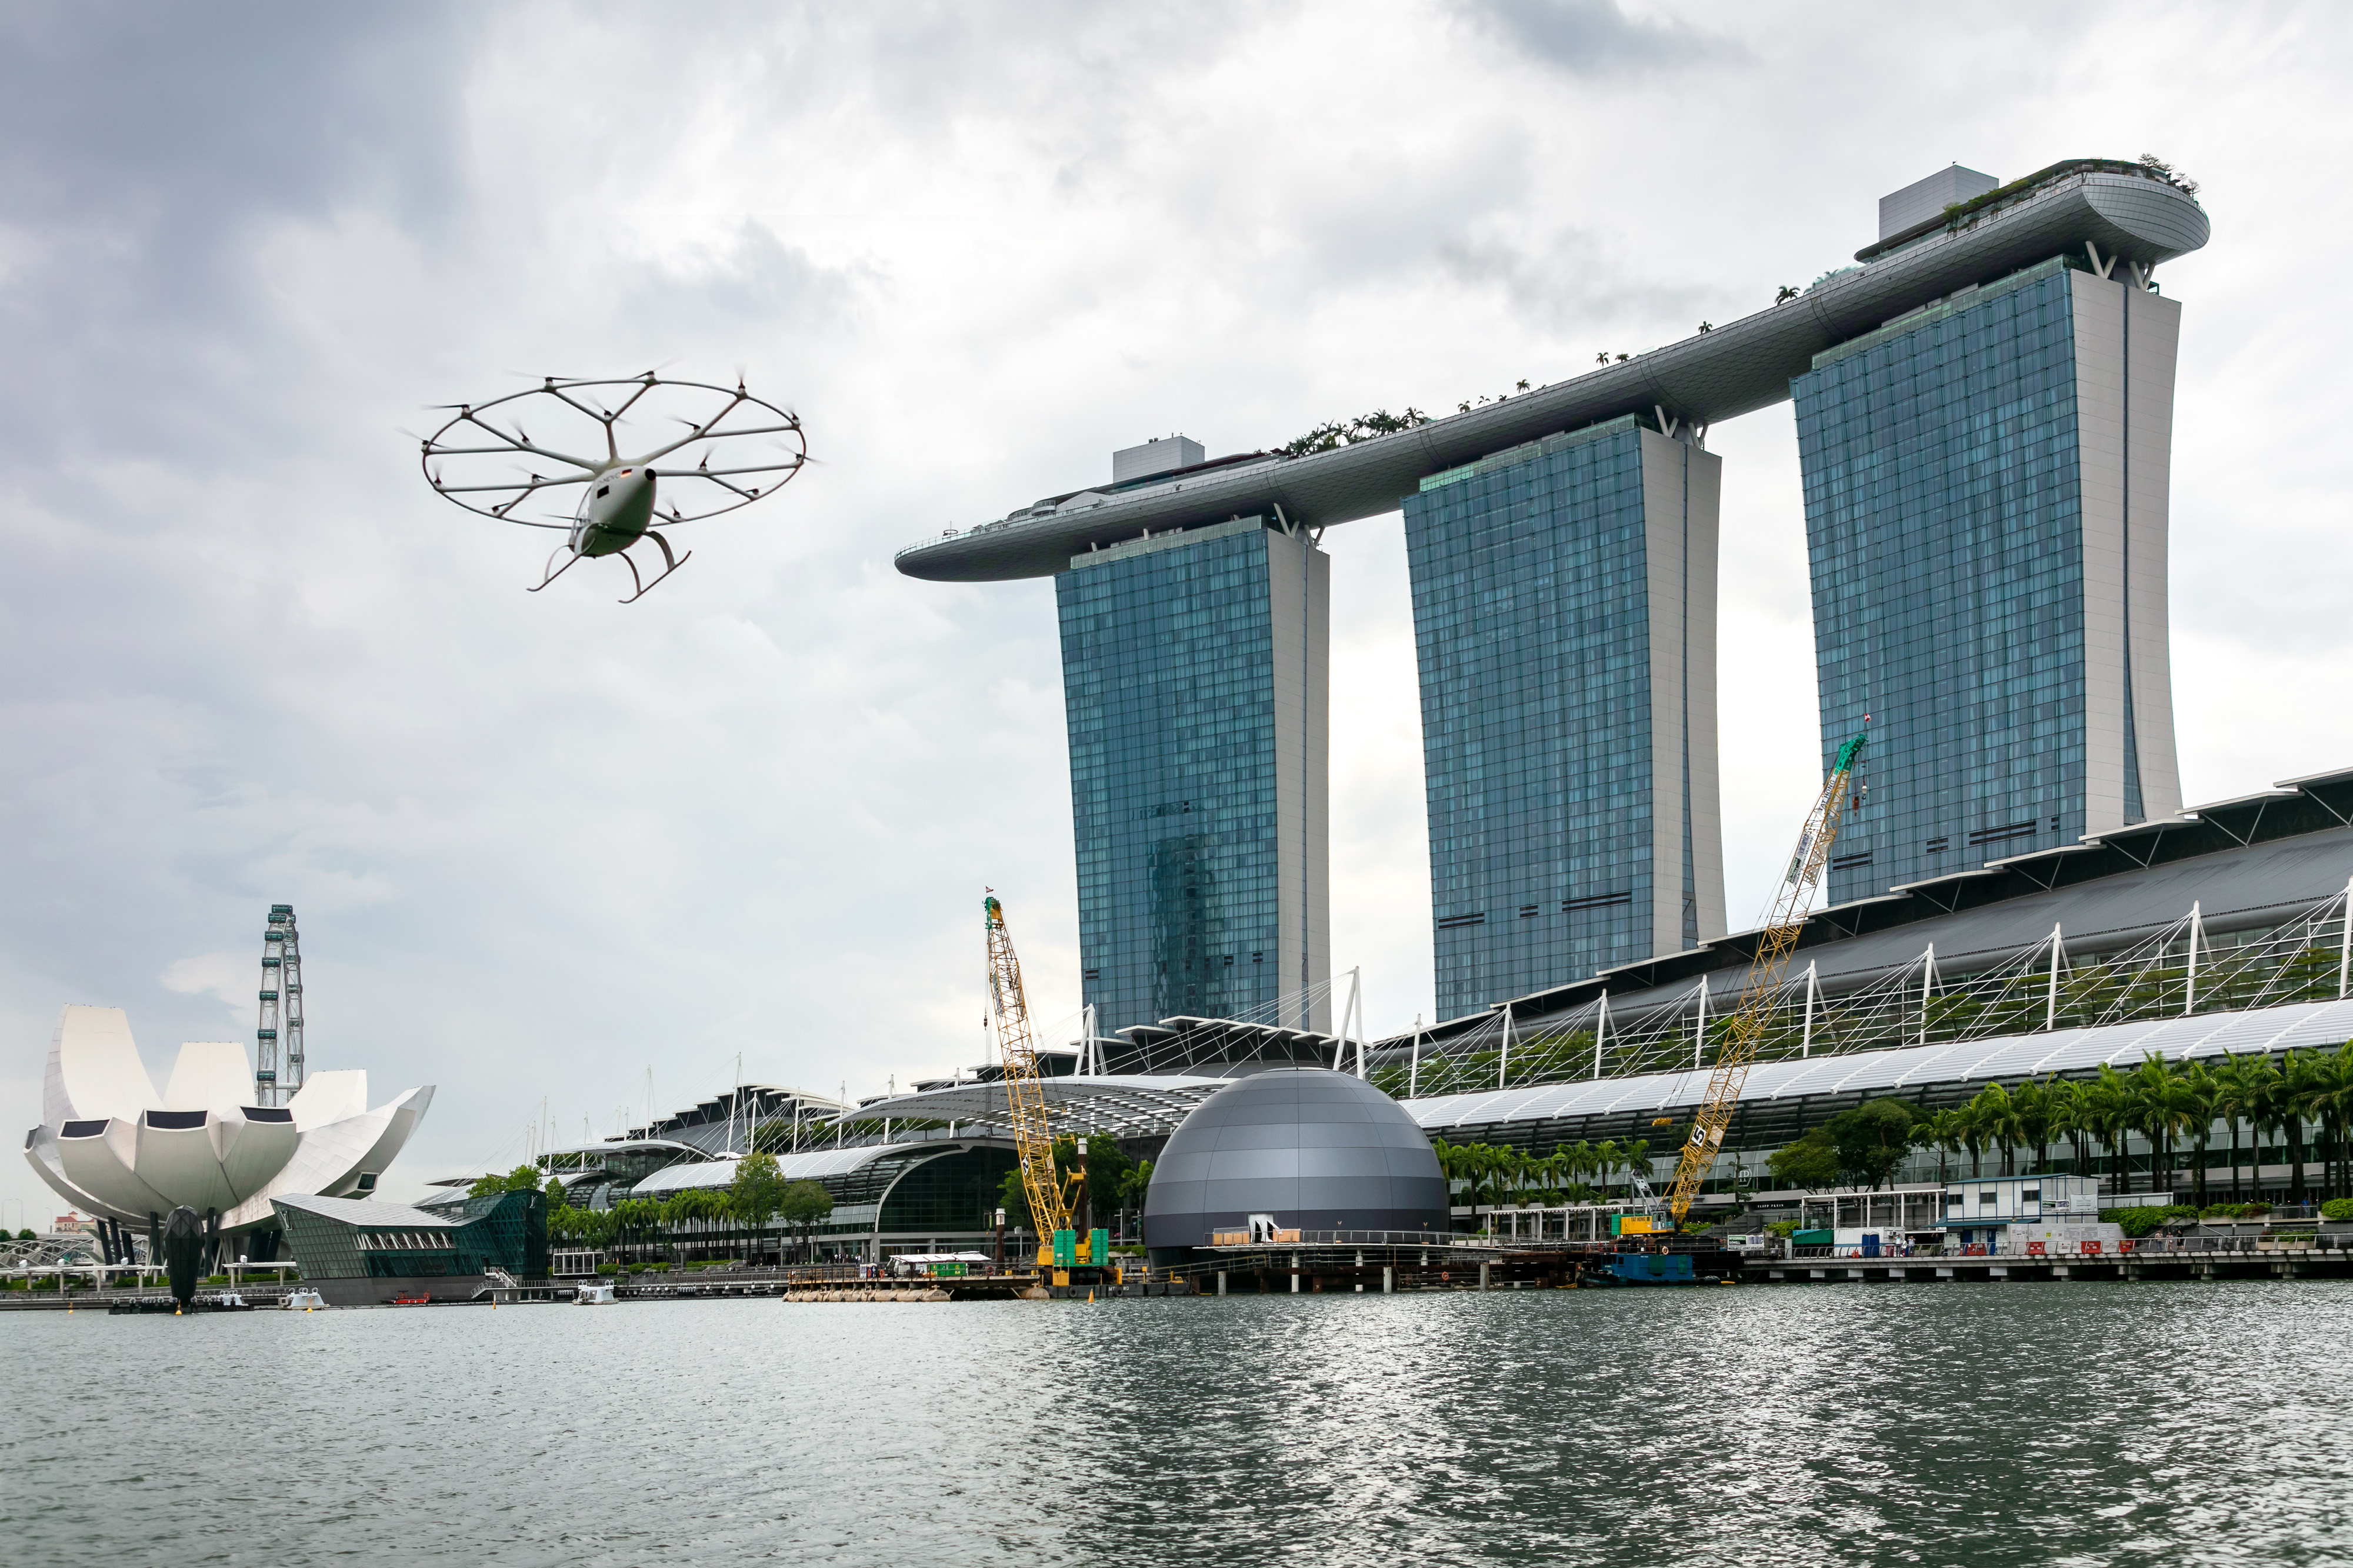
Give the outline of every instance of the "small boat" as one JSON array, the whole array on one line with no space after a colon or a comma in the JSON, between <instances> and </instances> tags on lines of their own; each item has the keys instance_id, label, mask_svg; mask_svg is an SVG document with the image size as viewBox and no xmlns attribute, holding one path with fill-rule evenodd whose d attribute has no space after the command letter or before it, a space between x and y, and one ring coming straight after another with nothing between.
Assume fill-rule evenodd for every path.
<instances>
[{"instance_id":1,"label":"small boat","mask_svg":"<svg viewBox=\"0 0 2353 1568\"><path fill-rule=\"evenodd\" d=\"M431 1304L433 1298L428 1294L411 1296L396 1295L391 1300L394 1306L413 1306Z\"/></svg>"},{"instance_id":2,"label":"small boat","mask_svg":"<svg viewBox=\"0 0 2353 1568\"><path fill-rule=\"evenodd\" d=\"M303 1288L291 1290L283 1300L284 1309L291 1310L323 1309L327 1305L320 1292L313 1289Z\"/></svg>"},{"instance_id":3,"label":"small boat","mask_svg":"<svg viewBox=\"0 0 2353 1568\"><path fill-rule=\"evenodd\" d=\"M617 1300L614 1286L608 1282L581 1283L576 1288L575 1305L615 1304Z\"/></svg>"}]
</instances>

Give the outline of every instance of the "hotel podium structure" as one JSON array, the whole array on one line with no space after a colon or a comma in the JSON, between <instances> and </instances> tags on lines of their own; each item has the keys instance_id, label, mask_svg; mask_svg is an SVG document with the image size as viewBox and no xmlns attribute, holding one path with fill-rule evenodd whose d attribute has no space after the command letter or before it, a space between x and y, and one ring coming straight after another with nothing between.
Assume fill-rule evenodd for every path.
<instances>
[{"instance_id":1,"label":"hotel podium structure","mask_svg":"<svg viewBox=\"0 0 2353 1568\"><path fill-rule=\"evenodd\" d=\"M1812 580L1823 760L1871 714L1860 810L1843 829L1831 895L1852 900L2179 810L2167 647L2167 497L2178 303L2158 294L2154 268L2206 243L2210 226L2189 188L2161 167L2081 158L2006 184L1956 165L1883 200L1880 238L1795 298L1696 336L1466 413L1295 458L1255 453L1202 462L1191 442L1164 441L1118 456L1113 484L1066 493L900 552L903 574L961 582L1059 574L1082 879L1082 963L1106 1032L1143 1022L1164 1001L1239 1011L1263 994L1166 963L1235 956L1268 897L1287 956L1279 994L1324 978L1323 679L1328 621L1314 542L1333 524L1405 510L1423 708L1440 1011L1470 1013L1723 933L1715 721L1715 551L1721 465L1704 443L1716 422L1795 399ZM1214 773L1224 816L1198 834L1148 826ZM1264 535L1265 560L1300 558L1298 607L1272 565L1245 585L1226 585L1247 535ZM1271 813L1253 795L1264 756L1302 758L1293 811L1277 770ZM1144 581L1187 611L1083 610ZM1293 679L1303 704L1291 730L1271 691ZM1233 673L1263 653L1265 681Z\"/></svg>"}]
</instances>

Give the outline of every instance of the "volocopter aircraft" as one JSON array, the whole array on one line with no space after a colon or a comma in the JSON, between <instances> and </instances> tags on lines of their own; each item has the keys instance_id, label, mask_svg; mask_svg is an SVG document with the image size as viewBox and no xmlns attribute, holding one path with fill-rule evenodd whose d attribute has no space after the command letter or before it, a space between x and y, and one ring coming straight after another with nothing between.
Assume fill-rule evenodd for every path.
<instances>
[{"instance_id":1,"label":"volocopter aircraft","mask_svg":"<svg viewBox=\"0 0 2353 1568\"><path fill-rule=\"evenodd\" d=\"M798 416L748 393L740 377L735 387L660 378L651 371L636 377L614 380L545 377L542 384L479 405L456 405L458 415L421 442L423 471L437 493L476 513L524 526L562 530L567 537L546 562L538 593L582 559L617 556L630 571L635 591L620 603L633 603L692 555L676 553L662 531L746 506L786 483L808 460ZM572 426L606 448L602 458L565 450L572 434L535 441L522 422L526 412L542 428ZM650 538L665 564L649 582L640 576L630 548ZM579 487L568 514L518 515L545 490L565 500ZM687 426L684 435L649 440L653 432L670 422ZM532 458L568 470L547 476L529 465ZM772 437L766 448L745 450L740 443Z\"/></svg>"}]
</instances>

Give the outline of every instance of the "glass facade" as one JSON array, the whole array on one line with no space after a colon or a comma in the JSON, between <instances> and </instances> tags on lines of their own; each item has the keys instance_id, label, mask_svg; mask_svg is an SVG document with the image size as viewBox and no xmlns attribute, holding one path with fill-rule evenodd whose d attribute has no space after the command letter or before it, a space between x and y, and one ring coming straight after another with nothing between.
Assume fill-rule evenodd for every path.
<instances>
[{"instance_id":1,"label":"glass facade","mask_svg":"<svg viewBox=\"0 0 2353 1568\"><path fill-rule=\"evenodd\" d=\"M898 1178L882 1201L877 1228L883 1234L989 1231L1006 1175L1019 1167L1017 1155L1009 1148L982 1147L926 1160Z\"/></svg>"},{"instance_id":2,"label":"glass facade","mask_svg":"<svg viewBox=\"0 0 2353 1568\"><path fill-rule=\"evenodd\" d=\"M2080 389L2103 368L2084 362L2074 274L2056 258L1818 356L1810 372L1793 380L1811 573L1824 763L1871 716L1859 806L1842 828L1829 876L1829 898L1839 902L2075 839L2094 826L2086 798L2094 742L2087 725L2087 540ZM2125 694L2111 767L2121 775L2123 820L2142 816L2131 693L2119 653L2115 677Z\"/></svg>"},{"instance_id":3,"label":"glass facade","mask_svg":"<svg viewBox=\"0 0 2353 1568\"><path fill-rule=\"evenodd\" d=\"M1550 437L1429 479L1404 504L1421 691L1439 1016L1455 1016L1722 933L1722 881L1715 763L1714 583L1718 458L1628 417L1586 431Z\"/></svg>"},{"instance_id":4,"label":"glass facade","mask_svg":"<svg viewBox=\"0 0 2353 1568\"><path fill-rule=\"evenodd\" d=\"M1249 519L1079 555L1057 581L1071 761L1084 1001L1096 1006L1103 1034L1172 1016L1248 1016L1328 976L1324 805L1328 563L1307 539ZM1290 1022L1328 1027L1328 1003Z\"/></svg>"},{"instance_id":5,"label":"glass facade","mask_svg":"<svg viewBox=\"0 0 2353 1568\"><path fill-rule=\"evenodd\" d=\"M548 1275L546 1199L540 1192L513 1192L456 1200L427 1211L363 1201L299 1197L272 1203L306 1279L407 1279L478 1276L495 1267L521 1279L543 1279Z\"/></svg>"}]
</instances>

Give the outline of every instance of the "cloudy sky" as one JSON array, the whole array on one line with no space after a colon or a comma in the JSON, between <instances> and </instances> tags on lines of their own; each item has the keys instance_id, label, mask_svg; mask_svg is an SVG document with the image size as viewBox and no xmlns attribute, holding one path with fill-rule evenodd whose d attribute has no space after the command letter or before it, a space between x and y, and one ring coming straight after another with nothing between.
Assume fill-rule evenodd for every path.
<instances>
[{"instance_id":1,"label":"cloudy sky","mask_svg":"<svg viewBox=\"0 0 2353 1568\"><path fill-rule=\"evenodd\" d=\"M1020 5L382 7L17 5L0 16L0 639L1 1108L26 1128L59 1005L121 1005L158 1076L181 1039L251 1038L266 908L296 905L307 952L311 1063L440 1092L391 1190L517 1158L541 1110L565 1138L690 1100L746 1078L868 1093L979 1058L981 886L1001 890L1046 1016L1076 1007L1074 889L1051 584L918 584L891 568L898 546L1107 476L1112 448L1180 429L1222 454L1379 405L1440 408L1750 311L1873 238L1876 197L1954 160L2009 178L2066 156L2161 154L2202 182L2215 241L2160 275L2185 307L2173 507L2174 652L2185 790L2194 803L2349 762L2347 508L2332 435L2348 422L2344 316L2318 307L2341 230L2349 29L2334 7L1716 6L1554 3L1063 6ZM610 569L586 567L530 597L548 537L470 517L427 489L414 458L427 405L648 366L750 385L801 412L818 463L779 498L695 531L692 563L625 610ZM1401 531L1395 515L1335 530L1335 962L1363 968L1371 1025L1398 1028L1431 1005L1421 774ZM1810 637L1792 425L1786 405L1711 433L1725 459L1724 739L1732 912L1752 913L1815 781ZM58 1206L14 1162L0 1171L7 1224Z\"/></svg>"}]
</instances>

